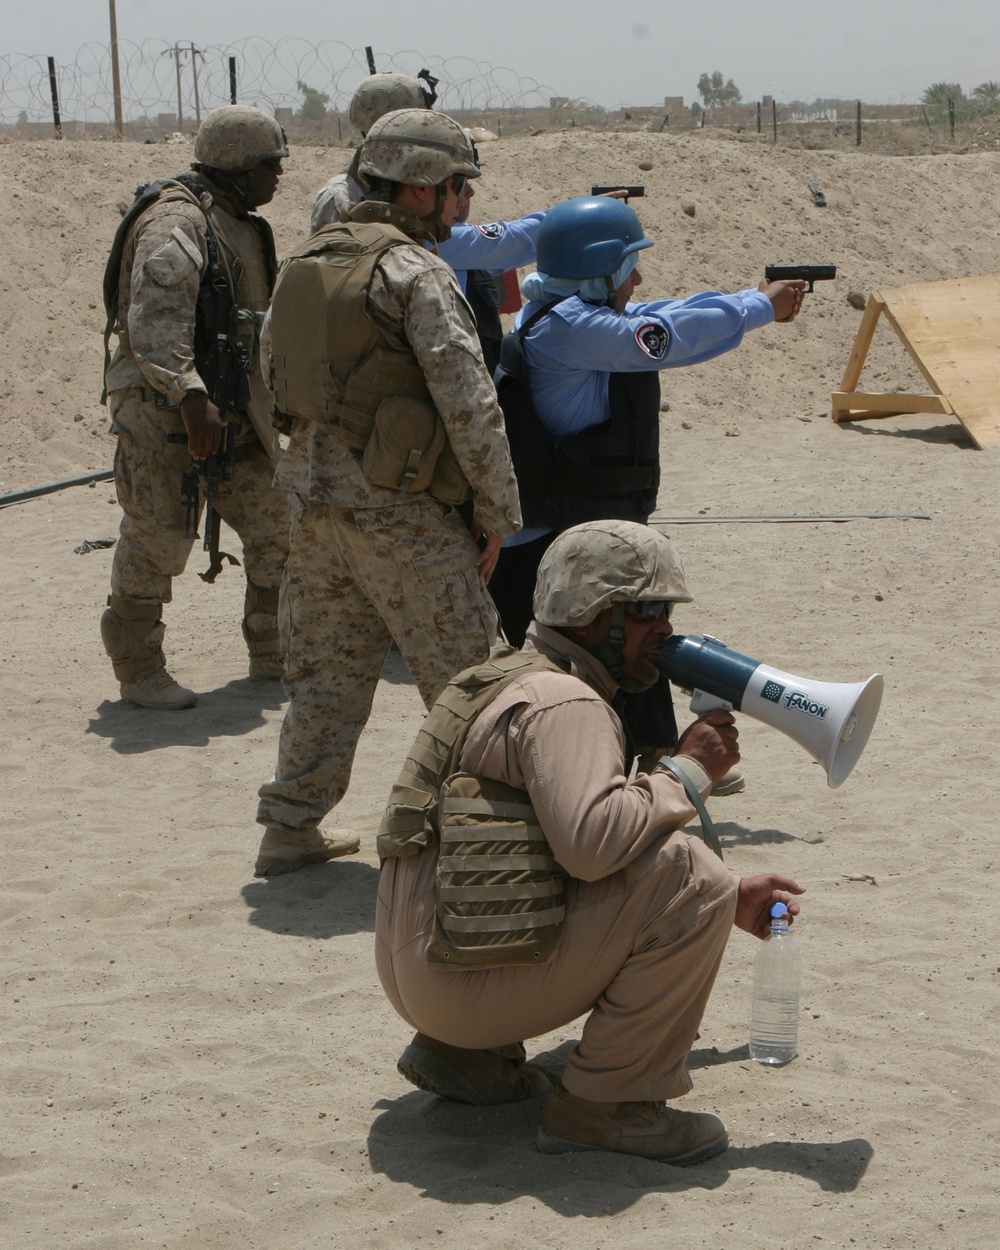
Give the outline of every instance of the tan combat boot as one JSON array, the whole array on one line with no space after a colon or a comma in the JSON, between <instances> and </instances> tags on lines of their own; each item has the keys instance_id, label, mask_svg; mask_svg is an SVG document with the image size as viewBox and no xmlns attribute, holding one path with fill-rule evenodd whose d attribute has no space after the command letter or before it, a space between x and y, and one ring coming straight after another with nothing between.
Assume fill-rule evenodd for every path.
<instances>
[{"instance_id":1,"label":"tan combat boot","mask_svg":"<svg viewBox=\"0 0 1000 1250\"><path fill-rule=\"evenodd\" d=\"M478 1106L500 1105L543 1096L551 1089L550 1081L541 1069L524 1062L524 1045L505 1048L513 1053L509 1056L494 1050L477 1050L453 1047L418 1031L401 1055L396 1066L400 1074L419 1088L450 1100Z\"/></svg>"},{"instance_id":2,"label":"tan combat boot","mask_svg":"<svg viewBox=\"0 0 1000 1250\"><path fill-rule=\"evenodd\" d=\"M298 831L290 831L274 828L267 828L260 845L254 875L258 877L269 877L296 871L304 867L355 853L359 850L360 837L350 830L340 829L327 832L316 828Z\"/></svg>"},{"instance_id":3,"label":"tan combat boot","mask_svg":"<svg viewBox=\"0 0 1000 1250\"><path fill-rule=\"evenodd\" d=\"M595 1102L580 1098L558 1086L547 1100L536 1144L539 1151L551 1154L575 1151L605 1150L636 1155L677 1166L686 1166L706 1160L724 1151L728 1144L728 1134L722 1121L713 1114L679 1111L660 1102L631 1101L608 1103Z\"/></svg>"},{"instance_id":4,"label":"tan combat boot","mask_svg":"<svg viewBox=\"0 0 1000 1250\"><path fill-rule=\"evenodd\" d=\"M719 797L740 793L745 790L746 782L742 771L735 767L728 771L725 775L713 784L709 795Z\"/></svg>"},{"instance_id":5,"label":"tan combat boot","mask_svg":"<svg viewBox=\"0 0 1000 1250\"><path fill-rule=\"evenodd\" d=\"M255 680L280 680L285 672L280 650L279 633L277 618L279 587L263 588L247 582L242 630L249 652L249 677Z\"/></svg>"},{"instance_id":6,"label":"tan combat boot","mask_svg":"<svg viewBox=\"0 0 1000 1250\"><path fill-rule=\"evenodd\" d=\"M113 666L124 699L144 707L159 710L178 710L196 705L197 697L194 692L179 685L166 670L162 646L164 626L161 620L162 604L133 601L110 595L100 623L102 639Z\"/></svg>"}]
</instances>

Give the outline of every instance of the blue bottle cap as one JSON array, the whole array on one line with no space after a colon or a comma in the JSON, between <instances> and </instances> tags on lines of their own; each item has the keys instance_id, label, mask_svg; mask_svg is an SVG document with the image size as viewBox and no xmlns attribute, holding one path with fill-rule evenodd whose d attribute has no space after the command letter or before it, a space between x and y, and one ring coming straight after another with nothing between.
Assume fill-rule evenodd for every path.
<instances>
[{"instance_id":1,"label":"blue bottle cap","mask_svg":"<svg viewBox=\"0 0 1000 1250\"><path fill-rule=\"evenodd\" d=\"M773 903L770 909L770 915L772 919L780 919L787 915L788 911L787 905L780 901Z\"/></svg>"}]
</instances>

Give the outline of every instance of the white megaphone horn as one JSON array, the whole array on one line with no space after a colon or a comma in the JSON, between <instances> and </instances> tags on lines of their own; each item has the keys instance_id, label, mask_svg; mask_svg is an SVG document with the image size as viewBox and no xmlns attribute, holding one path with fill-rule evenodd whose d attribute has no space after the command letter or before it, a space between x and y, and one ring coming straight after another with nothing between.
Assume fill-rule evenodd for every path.
<instances>
[{"instance_id":1,"label":"white megaphone horn","mask_svg":"<svg viewBox=\"0 0 1000 1250\"><path fill-rule=\"evenodd\" d=\"M839 787L853 771L869 739L880 707L884 683L879 673L860 683L830 683L799 677L735 652L711 636L675 636L666 639L659 657L659 669L670 681L693 694L690 709L700 715L716 707L735 709L779 730L800 744L824 768L830 788Z\"/></svg>"}]
</instances>

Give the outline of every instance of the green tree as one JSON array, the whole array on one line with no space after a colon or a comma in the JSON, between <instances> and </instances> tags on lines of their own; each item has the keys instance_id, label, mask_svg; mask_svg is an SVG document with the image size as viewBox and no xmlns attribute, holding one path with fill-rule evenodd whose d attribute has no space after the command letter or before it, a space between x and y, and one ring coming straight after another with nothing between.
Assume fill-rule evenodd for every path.
<instances>
[{"instance_id":1,"label":"green tree","mask_svg":"<svg viewBox=\"0 0 1000 1250\"><path fill-rule=\"evenodd\" d=\"M715 70L711 75L706 72L701 74L698 81L697 88L706 108L713 108L741 103L742 95L732 78L724 82L721 72Z\"/></svg>"},{"instance_id":2,"label":"green tree","mask_svg":"<svg viewBox=\"0 0 1000 1250\"><path fill-rule=\"evenodd\" d=\"M303 102L298 115L304 120L312 121L321 120L326 114L330 97L327 93L323 93L301 81L297 81L297 90L303 95Z\"/></svg>"},{"instance_id":3,"label":"green tree","mask_svg":"<svg viewBox=\"0 0 1000 1250\"><path fill-rule=\"evenodd\" d=\"M996 111L1000 106L1000 82L991 80L980 84L973 89L971 95L986 111Z\"/></svg>"},{"instance_id":4,"label":"green tree","mask_svg":"<svg viewBox=\"0 0 1000 1250\"><path fill-rule=\"evenodd\" d=\"M947 107L950 99L956 106L965 101L965 95L960 85L955 83L939 82L933 84L924 91L922 98L922 104L937 107Z\"/></svg>"}]
</instances>

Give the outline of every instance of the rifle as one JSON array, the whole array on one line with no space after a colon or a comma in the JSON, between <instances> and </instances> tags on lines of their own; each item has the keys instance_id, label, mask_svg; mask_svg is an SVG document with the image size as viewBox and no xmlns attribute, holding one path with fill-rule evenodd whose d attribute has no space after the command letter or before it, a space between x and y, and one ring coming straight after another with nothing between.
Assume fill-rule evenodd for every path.
<instances>
[{"instance_id":1,"label":"rifle","mask_svg":"<svg viewBox=\"0 0 1000 1250\"><path fill-rule=\"evenodd\" d=\"M608 185L592 185L590 193L593 197L616 191L625 191L624 199L627 204L630 197L643 197L645 193L644 185L606 184Z\"/></svg>"},{"instance_id":2,"label":"rifle","mask_svg":"<svg viewBox=\"0 0 1000 1250\"><path fill-rule=\"evenodd\" d=\"M781 280L791 280L800 279L808 282L807 293L813 292L813 283L817 280L833 280L836 276L836 264L807 264L805 265L766 265L765 270L765 279L769 282Z\"/></svg>"},{"instance_id":3,"label":"rifle","mask_svg":"<svg viewBox=\"0 0 1000 1250\"><path fill-rule=\"evenodd\" d=\"M237 258L230 270L221 259L214 231L207 231L209 266L199 291L194 355L197 369L207 386L209 399L224 417L230 407L244 412L249 404L249 378L254 330L252 324L245 324L236 307L234 288L239 279L241 263ZM200 509L200 478L205 480L205 533L203 547L210 555L209 569L199 575L202 580L212 584L224 567L223 560L239 567L239 560L219 549L221 518L216 506L217 498L231 496L235 459L235 426L231 420L226 426L219 449L203 460L198 460L182 475L181 494L185 509L185 537L198 538L196 527ZM168 442L187 443L187 434L168 435Z\"/></svg>"},{"instance_id":4,"label":"rifle","mask_svg":"<svg viewBox=\"0 0 1000 1250\"><path fill-rule=\"evenodd\" d=\"M202 460L193 461L190 469L183 473L181 481L181 495L185 508L185 538L199 538L196 527L200 510L200 478L205 479L205 529L203 549L211 554L209 569L198 576L205 582L212 584L224 567L223 560L237 567L241 564L236 557L219 549L221 517L215 505L217 498L231 496L234 490L226 484L233 479L235 459L235 425L230 422L226 427L218 450ZM167 442L187 444L187 434L167 435Z\"/></svg>"}]
</instances>

